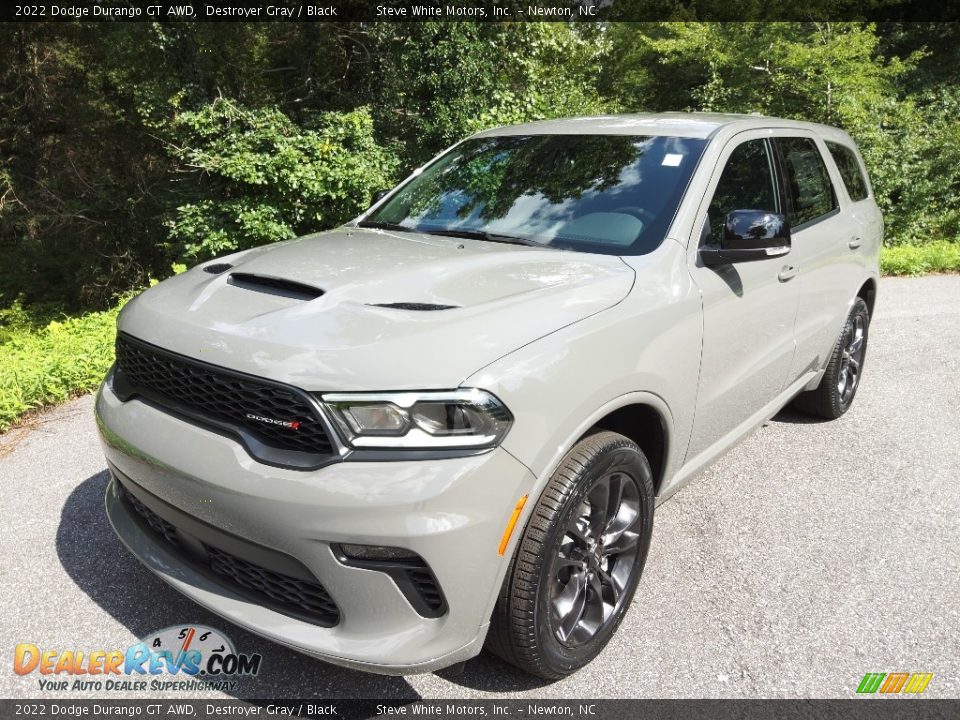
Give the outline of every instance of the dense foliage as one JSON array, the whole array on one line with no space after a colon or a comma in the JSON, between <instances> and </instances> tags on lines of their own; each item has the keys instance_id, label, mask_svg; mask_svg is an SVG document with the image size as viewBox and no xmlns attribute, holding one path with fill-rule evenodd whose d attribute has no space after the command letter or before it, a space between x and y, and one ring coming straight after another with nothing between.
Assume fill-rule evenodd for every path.
<instances>
[{"instance_id":1,"label":"dense foliage","mask_svg":"<svg viewBox=\"0 0 960 720\"><path fill-rule=\"evenodd\" d=\"M26 412L46 404L61 402L76 394L94 389L102 380L113 359L113 345L117 308L51 320L43 308L26 310L16 303L11 307L0 311L0 432L5 430Z\"/></svg>"},{"instance_id":2,"label":"dense foliage","mask_svg":"<svg viewBox=\"0 0 960 720\"><path fill-rule=\"evenodd\" d=\"M881 257L881 272L885 275L905 275L912 276L935 273L957 272L960 268L960 242L935 241L918 245L906 244L884 248Z\"/></svg>"},{"instance_id":3,"label":"dense foliage","mask_svg":"<svg viewBox=\"0 0 960 720\"><path fill-rule=\"evenodd\" d=\"M602 112L697 110L756 112L827 122L846 128L861 145L887 219L887 245L957 242L960 224L960 32L955 25L786 22L772 23L676 23L606 25L426 23L368 24L10 24L0 27L0 308L22 296L24 303L55 302L72 310L111 308L117 295L164 273L173 261L191 263L226 252L333 226L357 214L375 189L388 185L453 141L484 127L538 118Z\"/></svg>"},{"instance_id":4,"label":"dense foliage","mask_svg":"<svg viewBox=\"0 0 960 720\"><path fill-rule=\"evenodd\" d=\"M229 100L217 99L198 110L180 113L171 124L171 153L177 161L176 169L185 176L175 191L184 201L172 210L168 223L170 239L183 256L196 260L294 237L344 220L363 211L372 193L387 186L396 162L373 138L373 123L366 109L316 115L299 127L276 108L246 109Z\"/></svg>"}]
</instances>

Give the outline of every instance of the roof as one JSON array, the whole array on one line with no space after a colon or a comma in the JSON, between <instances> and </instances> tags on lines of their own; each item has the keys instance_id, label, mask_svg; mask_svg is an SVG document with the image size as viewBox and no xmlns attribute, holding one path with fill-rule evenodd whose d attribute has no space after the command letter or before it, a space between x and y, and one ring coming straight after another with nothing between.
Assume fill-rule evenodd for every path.
<instances>
[{"instance_id":1,"label":"roof","mask_svg":"<svg viewBox=\"0 0 960 720\"><path fill-rule=\"evenodd\" d=\"M838 129L813 123L775 118L754 114L738 114L691 112L669 112L656 114L628 114L546 120L495 128L478 133L472 137L538 134L573 134L650 135L697 138L708 138L723 127L738 131L761 128L795 128L814 129L825 135L843 134Z\"/></svg>"}]
</instances>

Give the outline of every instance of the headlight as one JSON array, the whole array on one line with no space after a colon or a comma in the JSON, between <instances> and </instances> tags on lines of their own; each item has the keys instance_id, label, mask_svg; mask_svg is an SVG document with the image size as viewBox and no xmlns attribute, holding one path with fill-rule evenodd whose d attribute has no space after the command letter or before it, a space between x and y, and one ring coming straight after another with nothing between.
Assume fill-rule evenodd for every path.
<instances>
[{"instance_id":1,"label":"headlight","mask_svg":"<svg viewBox=\"0 0 960 720\"><path fill-rule=\"evenodd\" d=\"M324 394L321 399L350 445L356 448L434 449L481 449L494 447L500 443L512 424L512 416L503 404L492 394L478 389L462 389L453 391L431 392L359 393Z\"/></svg>"}]
</instances>

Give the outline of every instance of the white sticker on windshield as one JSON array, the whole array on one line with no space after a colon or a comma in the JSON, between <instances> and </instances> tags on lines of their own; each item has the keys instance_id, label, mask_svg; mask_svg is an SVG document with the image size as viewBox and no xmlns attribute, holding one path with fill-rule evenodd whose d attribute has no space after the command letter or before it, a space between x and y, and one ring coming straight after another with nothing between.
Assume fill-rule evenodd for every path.
<instances>
[{"instance_id":1,"label":"white sticker on windshield","mask_svg":"<svg viewBox=\"0 0 960 720\"><path fill-rule=\"evenodd\" d=\"M664 166L676 167L680 165L683 158L683 154L667 153L664 157L662 164Z\"/></svg>"}]
</instances>

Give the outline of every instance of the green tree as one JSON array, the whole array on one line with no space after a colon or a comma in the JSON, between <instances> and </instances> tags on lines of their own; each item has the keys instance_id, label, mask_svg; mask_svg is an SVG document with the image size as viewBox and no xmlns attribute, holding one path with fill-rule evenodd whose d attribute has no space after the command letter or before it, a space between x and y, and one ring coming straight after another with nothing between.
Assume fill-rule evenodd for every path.
<instances>
[{"instance_id":1,"label":"green tree","mask_svg":"<svg viewBox=\"0 0 960 720\"><path fill-rule=\"evenodd\" d=\"M379 62L373 71L377 79L371 90L379 130L386 138L396 141L410 162L419 163L463 136L485 128L531 120L602 112L610 105L597 94L594 81L605 46L605 36L595 30L578 31L564 23L428 23L380 24L372 31Z\"/></svg>"},{"instance_id":2,"label":"green tree","mask_svg":"<svg viewBox=\"0 0 960 720\"><path fill-rule=\"evenodd\" d=\"M388 185L396 161L374 141L372 121L365 108L346 113L318 113L301 128L278 110L270 108L249 109L227 99L219 99L197 110L180 113L171 125L169 148L185 181L175 193L182 200L167 219L171 239L177 243L184 259L195 261L237 250L286 239L339 224L360 212L367 205L372 192Z\"/></svg>"},{"instance_id":3,"label":"green tree","mask_svg":"<svg viewBox=\"0 0 960 720\"><path fill-rule=\"evenodd\" d=\"M113 91L102 70L112 64L112 32L102 25L32 23L0 27L0 303L22 294L29 300L56 300L74 307L108 305L116 292L146 279L145 267L155 263L162 234L149 220L160 209L156 189L165 173L159 146L138 127L138 120L127 97Z\"/></svg>"},{"instance_id":4,"label":"green tree","mask_svg":"<svg viewBox=\"0 0 960 720\"><path fill-rule=\"evenodd\" d=\"M904 58L883 55L884 44L876 26L868 23L712 23L680 22L643 24L618 24L610 28L610 48L602 87L624 107L633 110L697 110L727 112L752 112L837 125L847 130L860 145L887 223L887 243L922 242L944 238L955 240L960 232L960 151L957 118L958 94L951 84L931 83L937 89L915 94L907 81L925 59L923 45L899 39L899 47L908 54Z\"/></svg>"}]
</instances>

